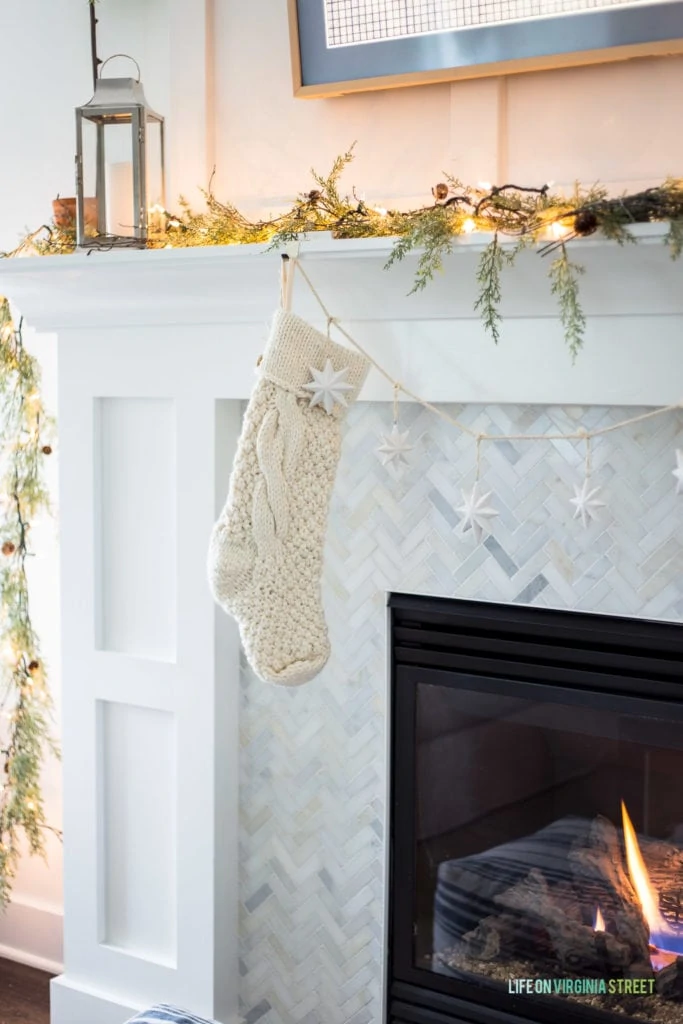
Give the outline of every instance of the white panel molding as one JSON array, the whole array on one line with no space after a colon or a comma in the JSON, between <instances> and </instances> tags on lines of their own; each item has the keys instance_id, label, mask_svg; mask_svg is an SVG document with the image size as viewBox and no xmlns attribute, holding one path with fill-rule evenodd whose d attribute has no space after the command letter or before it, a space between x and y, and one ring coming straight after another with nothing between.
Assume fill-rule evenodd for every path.
<instances>
[{"instance_id":1,"label":"white panel molding","mask_svg":"<svg viewBox=\"0 0 683 1024\"><path fill-rule=\"evenodd\" d=\"M102 328L59 332L64 792L64 974L53 983L52 1024L117 1024L140 1007L165 999L227 1024L237 1021L237 727L239 647L233 622L216 613L206 580L204 556L215 513L217 444L236 445L240 416L237 402L219 418L219 378L187 372L191 350L184 332L124 331ZM129 652L98 650L96 630L97 593L102 581L97 569L99 488L102 478L95 411L99 399L161 398L171 402L174 460L172 491L166 474L164 495L176 527L165 536L175 577L174 662L153 660ZM119 728L124 722L142 722L145 715L163 716L172 730L171 748L166 747L164 776L178 828L159 822L175 868L162 880L176 909L172 920L158 923L164 934L154 933L140 908L107 929L107 900L116 899L118 865L107 864L107 828L127 827L125 862L132 890L144 891L146 873L155 866L146 858L145 824L128 801L133 788L125 780L126 771L139 772L142 787L161 785L153 751L142 759L131 746L143 742L139 729ZM126 479L137 480L155 454L143 446L127 448ZM133 587L137 573L155 569L140 550L141 564L125 567ZM111 708L114 727L105 730L96 726L103 707ZM117 526L101 535L104 544L119 544L122 533ZM162 891L156 886L147 910Z\"/></svg>"},{"instance_id":2,"label":"white panel molding","mask_svg":"<svg viewBox=\"0 0 683 1024\"><path fill-rule=\"evenodd\" d=\"M138 1012L143 1008L142 1004L127 1002L123 995L119 996L109 990L105 992L95 990L79 982L73 982L63 976L52 979L50 987L51 1017L52 1021L63 1021L72 1024L91 1024L95 1021L99 1024L120 1024Z\"/></svg>"},{"instance_id":3,"label":"white panel molding","mask_svg":"<svg viewBox=\"0 0 683 1024\"><path fill-rule=\"evenodd\" d=\"M153 963L177 969L177 851L178 843L176 730L174 716L170 711L140 707L130 703L111 703L99 701L98 706L98 746L101 752L100 844L98 852L101 918L98 922L100 942Z\"/></svg>"},{"instance_id":4,"label":"white panel molding","mask_svg":"<svg viewBox=\"0 0 683 1024\"><path fill-rule=\"evenodd\" d=\"M176 487L175 410L170 399L114 398L96 399L97 466L99 471L97 498L98 545L97 644L99 649L125 653L151 660L175 662L176 581L175 538L176 528L174 503Z\"/></svg>"}]
</instances>

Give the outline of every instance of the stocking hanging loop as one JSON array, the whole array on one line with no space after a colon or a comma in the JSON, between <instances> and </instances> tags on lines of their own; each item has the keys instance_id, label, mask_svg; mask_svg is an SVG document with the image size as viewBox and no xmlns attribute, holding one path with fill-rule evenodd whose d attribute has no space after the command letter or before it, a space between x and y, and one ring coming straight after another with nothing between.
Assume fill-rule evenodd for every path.
<instances>
[{"instance_id":1,"label":"stocking hanging loop","mask_svg":"<svg viewBox=\"0 0 683 1024\"><path fill-rule=\"evenodd\" d=\"M281 254L280 297L280 305L282 310L286 312L291 312L292 293L293 289L295 265L297 261L299 249L298 243L297 243Z\"/></svg>"}]
</instances>

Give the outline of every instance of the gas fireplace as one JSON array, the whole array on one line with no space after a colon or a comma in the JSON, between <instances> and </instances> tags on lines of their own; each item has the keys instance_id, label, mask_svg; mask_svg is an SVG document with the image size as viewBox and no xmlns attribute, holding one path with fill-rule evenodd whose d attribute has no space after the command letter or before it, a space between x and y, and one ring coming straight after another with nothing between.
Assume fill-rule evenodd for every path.
<instances>
[{"instance_id":1,"label":"gas fireplace","mask_svg":"<svg viewBox=\"0 0 683 1024\"><path fill-rule=\"evenodd\" d=\"M676 624L483 603L393 595L391 599L391 820L387 1024L550 1024L683 1023L683 627Z\"/></svg>"}]
</instances>

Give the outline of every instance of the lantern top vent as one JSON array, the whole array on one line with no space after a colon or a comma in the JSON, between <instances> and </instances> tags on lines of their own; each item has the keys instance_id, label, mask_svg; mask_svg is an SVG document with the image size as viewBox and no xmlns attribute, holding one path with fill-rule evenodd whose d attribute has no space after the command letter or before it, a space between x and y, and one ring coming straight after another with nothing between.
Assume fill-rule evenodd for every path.
<instances>
[{"instance_id":1,"label":"lantern top vent","mask_svg":"<svg viewBox=\"0 0 683 1024\"><path fill-rule=\"evenodd\" d=\"M139 79L129 78L101 78L97 81L94 95L88 103L79 108L79 113L88 120L98 123L113 121L121 123L132 110L145 110L146 120L162 122L164 118L152 110L147 103L142 84Z\"/></svg>"}]
</instances>

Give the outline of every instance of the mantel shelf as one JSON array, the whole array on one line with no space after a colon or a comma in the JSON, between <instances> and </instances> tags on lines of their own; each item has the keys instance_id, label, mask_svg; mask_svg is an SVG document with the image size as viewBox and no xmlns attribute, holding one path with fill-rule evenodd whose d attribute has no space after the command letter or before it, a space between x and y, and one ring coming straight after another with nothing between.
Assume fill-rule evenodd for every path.
<instances>
[{"instance_id":1,"label":"mantel shelf","mask_svg":"<svg viewBox=\"0 0 683 1024\"><path fill-rule=\"evenodd\" d=\"M0 291L8 294L33 325L45 331L115 322L122 324L191 324L261 320L277 301L280 255L265 244L81 253L70 256L32 257L0 263ZM298 250L324 300L335 315L350 320L388 320L473 319L476 296L476 262L493 235L478 233L457 239L440 275L422 293L409 296L419 252L411 253L402 263L384 272L394 238L336 239L323 232L303 239ZM631 230L639 245L621 247L599 235L572 240L571 251L586 268L581 290L588 315L654 313L683 312L683 302L673 294L672 282L680 292L680 267L671 261L664 243L666 224L637 225ZM505 317L543 317L555 315L556 308L544 281L552 258L531 251L523 253L504 279L502 312ZM301 281L294 306L303 316L314 317L319 310Z\"/></svg>"},{"instance_id":2,"label":"mantel shelf","mask_svg":"<svg viewBox=\"0 0 683 1024\"><path fill-rule=\"evenodd\" d=\"M386 271L385 267L394 240L386 238L334 240L329 234L313 234L302 241L297 251L325 305L399 379L409 380L416 391L432 401L655 405L679 402L683 392L683 360L680 355L683 328L683 261L673 261L665 244L666 224L634 225L632 232L639 244L620 246L597 234L571 241L570 253L586 270L580 281L581 304L587 317L586 344L574 368L566 350L555 297L551 294L548 272L553 258L531 250L520 253L513 268L504 270L501 339L497 349L483 330L476 310L478 257L492 236L477 234L457 239L441 273L420 293L411 294L419 252ZM226 397L247 397L253 385L253 365L262 348L268 321L279 300L280 254L261 245L81 253L70 256L17 259L0 262L0 293L9 295L30 326L45 332L85 331L94 345L102 332L118 332L123 340L134 328L140 344L154 332L183 330L193 346L210 336L222 339L226 354ZM324 327L324 316L302 278L295 279L293 310L313 323ZM386 397L386 384L371 376L362 397Z\"/></svg>"}]
</instances>

